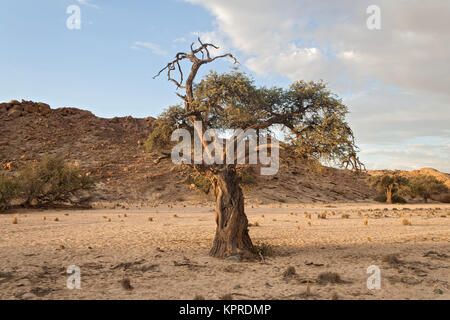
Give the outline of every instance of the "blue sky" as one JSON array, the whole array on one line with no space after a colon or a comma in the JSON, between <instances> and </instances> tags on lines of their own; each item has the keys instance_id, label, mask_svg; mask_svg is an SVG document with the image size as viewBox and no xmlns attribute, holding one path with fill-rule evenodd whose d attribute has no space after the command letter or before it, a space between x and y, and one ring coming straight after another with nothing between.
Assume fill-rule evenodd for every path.
<instances>
[{"instance_id":1,"label":"blue sky","mask_svg":"<svg viewBox=\"0 0 450 320\"><path fill-rule=\"evenodd\" d=\"M398 1L386 0L321 0L151 0L1 0L0 5L0 102L21 99L46 102L54 108L70 106L89 110L98 116L109 117L131 115L136 117L157 116L163 109L180 101L174 93L174 86L163 77L155 80L151 78L179 51L186 51L199 34L204 41L214 42L235 55L241 63L241 69L251 74L259 85L287 86L292 81L325 79L332 91L341 96L350 111L349 120L361 149L361 158L370 169L417 169L430 166L450 173L450 63L450 33L447 28L450 17L450 1L425 2L413 0ZM65 24L69 16L66 11L70 5L79 5L81 12L81 30L69 30ZM380 7L381 29L373 31L366 26L367 7L374 4ZM213 68L219 72L228 71L233 65L227 61L221 61L202 70L200 77Z\"/></svg>"},{"instance_id":2,"label":"blue sky","mask_svg":"<svg viewBox=\"0 0 450 320\"><path fill-rule=\"evenodd\" d=\"M164 77L154 80L152 78L178 50L186 50L190 44L181 39L192 41L196 38L193 32L211 29L213 21L210 14L204 8L180 1L132 1L114 0L91 2L98 7L80 4L73 0L53 0L31 1L19 0L15 1L1 1L0 6L0 37L3 48L0 52L0 71L4 76L0 78L0 101L8 101L12 99L23 99L47 102L53 107L71 106L88 109L99 116L106 117L129 115L140 117L159 114L166 106L178 103L179 99L174 93L174 88ZM65 24L69 16L66 12L67 7L72 4L80 5L82 22L80 30L69 30ZM135 42L141 42L157 44L163 52L156 54L146 47L132 48ZM213 66L220 71L225 71L232 67L232 63L220 63Z\"/></svg>"}]
</instances>

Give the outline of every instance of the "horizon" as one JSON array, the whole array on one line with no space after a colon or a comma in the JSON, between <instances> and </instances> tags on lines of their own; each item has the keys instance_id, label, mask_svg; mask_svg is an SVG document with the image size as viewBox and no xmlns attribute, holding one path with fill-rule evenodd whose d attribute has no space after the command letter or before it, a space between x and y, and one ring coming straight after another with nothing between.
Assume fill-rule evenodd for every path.
<instances>
[{"instance_id":1,"label":"horizon","mask_svg":"<svg viewBox=\"0 0 450 320\"><path fill-rule=\"evenodd\" d=\"M0 4L0 18L5 27L0 28L0 37L7 46L15 49L0 51L0 67L6 75L0 81L0 100L5 101L25 99L47 103L53 108L72 107L87 110L102 118L130 116L141 118L149 116L156 117L168 106L180 103L173 85L163 78L151 79L177 51L185 51L197 36L219 45L219 52L232 52L241 63L240 70L252 76L257 85L286 87L295 80L324 80L349 109L348 119L360 148L359 156L369 170L415 170L423 168L434 168L442 172L450 172L450 120L449 65L447 60L450 53L449 36L444 30L450 15L450 4L432 3L425 8L418 2L411 0L408 6L383 0L354 3L345 0L339 6L328 0L326 9L308 1L283 1L284 6L275 7L275 1L249 1L244 4L233 1L176 0L126 3L122 1L78 0L47 0L32 4L22 1L6 1ZM377 5L381 10L381 29L369 30L366 25L368 5ZM72 12L67 13L70 6L76 5L82 14L80 28L68 29ZM234 65L226 60L201 70L199 77L203 77L211 68L220 73L230 71Z\"/></svg>"}]
</instances>

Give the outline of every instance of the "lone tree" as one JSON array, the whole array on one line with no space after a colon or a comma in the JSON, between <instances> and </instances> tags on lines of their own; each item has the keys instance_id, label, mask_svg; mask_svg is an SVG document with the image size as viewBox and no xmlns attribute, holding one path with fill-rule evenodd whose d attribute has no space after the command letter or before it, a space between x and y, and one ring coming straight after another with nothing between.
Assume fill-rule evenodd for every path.
<instances>
[{"instance_id":1,"label":"lone tree","mask_svg":"<svg viewBox=\"0 0 450 320\"><path fill-rule=\"evenodd\" d=\"M372 176L368 178L369 184L377 190L380 194L384 194L386 197L386 203L392 204L394 198L398 193L401 189L408 185L408 179L402 176L396 172L391 174L387 174L376 176Z\"/></svg>"},{"instance_id":2,"label":"lone tree","mask_svg":"<svg viewBox=\"0 0 450 320\"><path fill-rule=\"evenodd\" d=\"M414 198L417 197L422 197L426 204L433 194L448 192L448 188L443 182L439 181L436 177L429 175L418 175L410 180L409 184L408 189L410 196Z\"/></svg>"},{"instance_id":3,"label":"lone tree","mask_svg":"<svg viewBox=\"0 0 450 320\"><path fill-rule=\"evenodd\" d=\"M191 132L196 131L201 139L201 145L206 149L210 143L204 137L205 130L212 129L225 130L252 129L260 134L268 135L274 127L281 128L285 134L287 144L303 158L332 161L344 167L360 170L362 165L357 156L357 149L352 131L345 120L347 109L338 98L327 89L324 83L296 81L288 89L256 87L252 79L245 74L237 71L221 74L211 72L197 84L194 81L201 66L222 58L230 58L237 64L237 59L229 53L213 57L209 50L219 48L212 44L204 43L198 38L198 44L192 43L189 52L179 52L155 77L166 71L168 79L176 85L178 95L184 103L184 107L178 106L171 107L156 120L154 130L147 143L152 151L161 151L171 145L170 130L185 128ZM244 211L244 198L237 173L237 158L233 155L234 163L197 163L192 165L196 172L207 178L210 182L216 198L216 235L209 255L216 257L226 257L254 250L248 231L248 221ZM185 80L181 63L186 63L190 66L189 75ZM231 149L223 149L222 160L228 157ZM196 122L202 124L200 129Z\"/></svg>"}]
</instances>

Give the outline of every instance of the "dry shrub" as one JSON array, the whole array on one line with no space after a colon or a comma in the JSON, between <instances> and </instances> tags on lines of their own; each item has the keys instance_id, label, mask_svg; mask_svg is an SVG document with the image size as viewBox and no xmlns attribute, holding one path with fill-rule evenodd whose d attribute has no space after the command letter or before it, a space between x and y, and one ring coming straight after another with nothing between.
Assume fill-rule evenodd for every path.
<instances>
[{"instance_id":1,"label":"dry shrub","mask_svg":"<svg viewBox=\"0 0 450 320\"><path fill-rule=\"evenodd\" d=\"M346 213L343 213L341 216L342 219L349 219L350 218L350 214Z\"/></svg>"},{"instance_id":2,"label":"dry shrub","mask_svg":"<svg viewBox=\"0 0 450 320\"><path fill-rule=\"evenodd\" d=\"M404 218L402 220L402 224L406 226L410 226L412 225L411 220Z\"/></svg>"},{"instance_id":3,"label":"dry shrub","mask_svg":"<svg viewBox=\"0 0 450 320\"><path fill-rule=\"evenodd\" d=\"M318 219L327 219L327 213L326 212L322 212L318 214Z\"/></svg>"},{"instance_id":4,"label":"dry shrub","mask_svg":"<svg viewBox=\"0 0 450 320\"><path fill-rule=\"evenodd\" d=\"M283 278L285 279L290 278L296 275L296 271L295 267L291 266L289 266L283 273Z\"/></svg>"},{"instance_id":5,"label":"dry shrub","mask_svg":"<svg viewBox=\"0 0 450 320\"><path fill-rule=\"evenodd\" d=\"M398 254L388 254L383 257L382 261L391 265L396 265L401 264L401 261L399 259Z\"/></svg>"},{"instance_id":6,"label":"dry shrub","mask_svg":"<svg viewBox=\"0 0 450 320\"><path fill-rule=\"evenodd\" d=\"M264 243L256 243L258 244L254 245L252 250L253 252L254 253L259 255L260 254L265 257L273 256L273 248L270 244Z\"/></svg>"},{"instance_id":7,"label":"dry shrub","mask_svg":"<svg viewBox=\"0 0 450 320\"><path fill-rule=\"evenodd\" d=\"M342 280L339 274L332 272L325 272L318 275L318 283L323 284L331 283L334 284L342 283Z\"/></svg>"}]
</instances>

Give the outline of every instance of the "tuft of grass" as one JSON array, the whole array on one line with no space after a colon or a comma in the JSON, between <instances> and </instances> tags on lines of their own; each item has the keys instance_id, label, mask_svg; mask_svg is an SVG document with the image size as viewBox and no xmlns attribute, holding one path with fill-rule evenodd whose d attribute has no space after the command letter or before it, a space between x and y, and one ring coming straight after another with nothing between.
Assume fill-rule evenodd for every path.
<instances>
[{"instance_id":1,"label":"tuft of grass","mask_svg":"<svg viewBox=\"0 0 450 320\"><path fill-rule=\"evenodd\" d=\"M264 243L258 243L255 245L254 245L252 249L253 253L257 254L261 254L264 257L273 256L273 247L269 244L262 242Z\"/></svg>"},{"instance_id":2,"label":"tuft of grass","mask_svg":"<svg viewBox=\"0 0 450 320\"><path fill-rule=\"evenodd\" d=\"M174 214L173 217L177 218L179 216L176 214Z\"/></svg>"},{"instance_id":3,"label":"tuft of grass","mask_svg":"<svg viewBox=\"0 0 450 320\"><path fill-rule=\"evenodd\" d=\"M60 221L59 220L59 218L57 217L53 220L56 222Z\"/></svg>"},{"instance_id":4,"label":"tuft of grass","mask_svg":"<svg viewBox=\"0 0 450 320\"><path fill-rule=\"evenodd\" d=\"M286 278L290 278L296 275L296 271L295 267L291 266L289 266L283 273L283 278L288 279Z\"/></svg>"},{"instance_id":5,"label":"tuft of grass","mask_svg":"<svg viewBox=\"0 0 450 320\"><path fill-rule=\"evenodd\" d=\"M350 218L350 214L346 213L343 213L341 216L342 219L349 219Z\"/></svg>"},{"instance_id":6,"label":"tuft of grass","mask_svg":"<svg viewBox=\"0 0 450 320\"><path fill-rule=\"evenodd\" d=\"M43 220L46 220L46 216L43 216Z\"/></svg>"},{"instance_id":7,"label":"tuft of grass","mask_svg":"<svg viewBox=\"0 0 450 320\"><path fill-rule=\"evenodd\" d=\"M304 213L306 219L311 219L311 213L305 212Z\"/></svg>"},{"instance_id":8,"label":"tuft of grass","mask_svg":"<svg viewBox=\"0 0 450 320\"><path fill-rule=\"evenodd\" d=\"M220 296L220 300L233 300L233 298L232 294L226 294L222 296Z\"/></svg>"},{"instance_id":9,"label":"tuft of grass","mask_svg":"<svg viewBox=\"0 0 450 320\"><path fill-rule=\"evenodd\" d=\"M148 217L148 221L150 222L153 221L153 217Z\"/></svg>"},{"instance_id":10,"label":"tuft of grass","mask_svg":"<svg viewBox=\"0 0 450 320\"><path fill-rule=\"evenodd\" d=\"M364 225L367 226L368 226L368 217L365 217L364 220Z\"/></svg>"},{"instance_id":11,"label":"tuft of grass","mask_svg":"<svg viewBox=\"0 0 450 320\"><path fill-rule=\"evenodd\" d=\"M399 265L401 262L398 257L398 254L388 254L383 257L382 261L391 265Z\"/></svg>"},{"instance_id":12,"label":"tuft of grass","mask_svg":"<svg viewBox=\"0 0 450 320\"><path fill-rule=\"evenodd\" d=\"M61 244L59 245L59 249L64 250L65 248L65 246Z\"/></svg>"},{"instance_id":13,"label":"tuft of grass","mask_svg":"<svg viewBox=\"0 0 450 320\"><path fill-rule=\"evenodd\" d=\"M327 219L327 214L326 212L322 212L317 215L318 219Z\"/></svg>"},{"instance_id":14,"label":"tuft of grass","mask_svg":"<svg viewBox=\"0 0 450 320\"><path fill-rule=\"evenodd\" d=\"M402 224L406 226L410 226L412 225L411 220L404 218L402 220Z\"/></svg>"},{"instance_id":15,"label":"tuft of grass","mask_svg":"<svg viewBox=\"0 0 450 320\"><path fill-rule=\"evenodd\" d=\"M18 219L16 215L13 219L12 223L14 224L18 224Z\"/></svg>"},{"instance_id":16,"label":"tuft of grass","mask_svg":"<svg viewBox=\"0 0 450 320\"><path fill-rule=\"evenodd\" d=\"M367 237L367 241L370 242L372 241L371 237Z\"/></svg>"},{"instance_id":17,"label":"tuft of grass","mask_svg":"<svg viewBox=\"0 0 450 320\"><path fill-rule=\"evenodd\" d=\"M330 272L324 272L318 275L318 283L323 284L331 283L334 284L342 283L342 280L339 274L338 273Z\"/></svg>"},{"instance_id":18,"label":"tuft of grass","mask_svg":"<svg viewBox=\"0 0 450 320\"><path fill-rule=\"evenodd\" d=\"M307 224L310 228L312 225L310 221L309 220Z\"/></svg>"},{"instance_id":19,"label":"tuft of grass","mask_svg":"<svg viewBox=\"0 0 450 320\"><path fill-rule=\"evenodd\" d=\"M297 225L297 230L300 230L301 229L301 225Z\"/></svg>"},{"instance_id":20,"label":"tuft of grass","mask_svg":"<svg viewBox=\"0 0 450 320\"><path fill-rule=\"evenodd\" d=\"M129 291L133 290L133 286L131 284L130 280L127 278L124 279L120 281L122 288L128 291Z\"/></svg>"}]
</instances>

